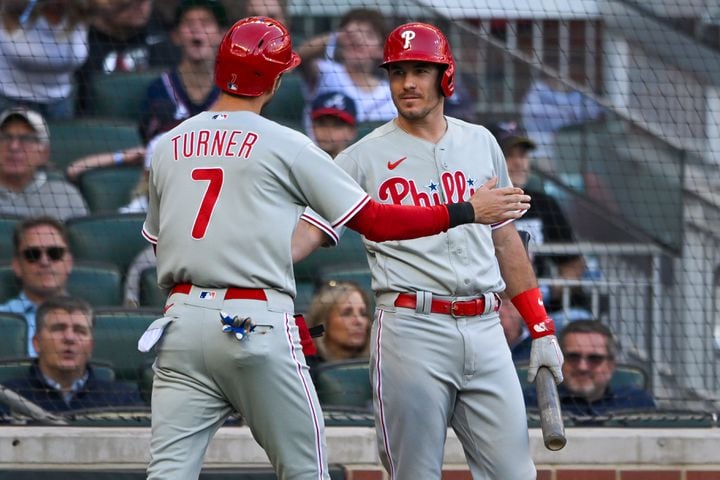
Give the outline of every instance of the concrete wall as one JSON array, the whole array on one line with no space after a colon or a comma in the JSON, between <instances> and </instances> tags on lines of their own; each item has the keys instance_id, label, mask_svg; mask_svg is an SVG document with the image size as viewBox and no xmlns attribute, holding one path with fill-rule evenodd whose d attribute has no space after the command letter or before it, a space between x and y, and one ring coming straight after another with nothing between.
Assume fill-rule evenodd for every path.
<instances>
[{"instance_id":1,"label":"concrete wall","mask_svg":"<svg viewBox=\"0 0 720 480\"><path fill-rule=\"evenodd\" d=\"M567 430L568 443L564 450L555 453L545 449L539 429L530 429L531 449L542 480L720 480L720 429L655 429L571 428ZM41 427L1 427L0 432L0 470L15 469L143 469L148 460L149 428ZM331 463L346 465L349 480L384 480L386 476L378 463L373 429L363 427L330 427L327 434ZM207 469L236 467L240 464L246 467L267 467L267 458L261 448L255 443L246 427L228 427L220 429L208 451L205 465ZM446 468L443 480L470 479L461 449L455 436L450 431L445 454Z\"/></svg>"}]
</instances>

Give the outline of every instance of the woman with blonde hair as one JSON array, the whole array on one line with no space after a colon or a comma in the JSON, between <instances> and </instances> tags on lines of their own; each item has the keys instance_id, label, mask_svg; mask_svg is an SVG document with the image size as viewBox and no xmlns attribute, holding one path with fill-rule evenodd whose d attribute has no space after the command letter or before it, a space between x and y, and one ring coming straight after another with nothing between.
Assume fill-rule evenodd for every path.
<instances>
[{"instance_id":1,"label":"woman with blonde hair","mask_svg":"<svg viewBox=\"0 0 720 480\"><path fill-rule=\"evenodd\" d=\"M345 281L331 281L320 289L314 296L309 307L307 321L310 328L322 324L325 328L324 334L316 339L316 344L318 351L318 362L338 361L369 357L369 351L371 322L368 310L370 305L367 293L357 283Z\"/></svg>"}]
</instances>

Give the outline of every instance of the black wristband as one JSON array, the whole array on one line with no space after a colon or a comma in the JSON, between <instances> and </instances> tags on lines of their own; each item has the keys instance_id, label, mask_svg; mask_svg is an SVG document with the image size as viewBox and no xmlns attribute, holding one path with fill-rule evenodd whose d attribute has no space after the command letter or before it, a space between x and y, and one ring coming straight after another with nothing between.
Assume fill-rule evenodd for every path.
<instances>
[{"instance_id":1,"label":"black wristband","mask_svg":"<svg viewBox=\"0 0 720 480\"><path fill-rule=\"evenodd\" d=\"M449 228L457 227L456 226L475 222L475 215L474 208L470 202L462 202L460 203L446 204L449 215Z\"/></svg>"}]
</instances>

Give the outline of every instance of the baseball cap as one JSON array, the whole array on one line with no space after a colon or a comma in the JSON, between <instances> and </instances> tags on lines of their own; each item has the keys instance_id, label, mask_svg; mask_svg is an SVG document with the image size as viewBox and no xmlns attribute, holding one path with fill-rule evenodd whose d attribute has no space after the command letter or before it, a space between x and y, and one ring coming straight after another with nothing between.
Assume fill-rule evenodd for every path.
<instances>
[{"instance_id":1,"label":"baseball cap","mask_svg":"<svg viewBox=\"0 0 720 480\"><path fill-rule=\"evenodd\" d=\"M19 118L27 122L36 133L41 142L45 143L49 143L50 135L48 126L42 115L36 111L21 107L15 107L4 110L0 115L0 129L9 120L13 118Z\"/></svg>"},{"instance_id":2,"label":"baseball cap","mask_svg":"<svg viewBox=\"0 0 720 480\"><path fill-rule=\"evenodd\" d=\"M211 12L220 26L225 26L228 22L226 10L219 0L181 0L175 10L175 19L174 26L178 26L182 20L183 15L189 10L195 8L205 8Z\"/></svg>"},{"instance_id":3,"label":"baseball cap","mask_svg":"<svg viewBox=\"0 0 720 480\"><path fill-rule=\"evenodd\" d=\"M334 116L342 120L352 126L355 126L357 122L357 115L356 106L354 100L342 92L327 92L316 97L311 106L311 119L316 119L322 116Z\"/></svg>"},{"instance_id":4,"label":"baseball cap","mask_svg":"<svg viewBox=\"0 0 720 480\"><path fill-rule=\"evenodd\" d=\"M529 150L534 150L537 144L528 138L525 132L516 121L508 121L506 122L499 122L494 124L489 127L490 132L494 135L501 147L505 151L516 146L522 146Z\"/></svg>"}]
</instances>

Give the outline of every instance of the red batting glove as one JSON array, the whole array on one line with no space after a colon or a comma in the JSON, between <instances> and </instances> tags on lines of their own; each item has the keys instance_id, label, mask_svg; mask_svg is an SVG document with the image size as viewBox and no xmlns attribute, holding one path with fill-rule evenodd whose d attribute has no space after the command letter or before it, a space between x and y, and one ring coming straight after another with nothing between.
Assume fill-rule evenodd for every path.
<instances>
[{"instance_id":1,"label":"red batting glove","mask_svg":"<svg viewBox=\"0 0 720 480\"><path fill-rule=\"evenodd\" d=\"M543 304L542 295L539 288L533 288L525 291L510 299L523 318L529 330L530 336L534 339L555 334L555 326L553 321L548 315Z\"/></svg>"}]
</instances>

